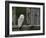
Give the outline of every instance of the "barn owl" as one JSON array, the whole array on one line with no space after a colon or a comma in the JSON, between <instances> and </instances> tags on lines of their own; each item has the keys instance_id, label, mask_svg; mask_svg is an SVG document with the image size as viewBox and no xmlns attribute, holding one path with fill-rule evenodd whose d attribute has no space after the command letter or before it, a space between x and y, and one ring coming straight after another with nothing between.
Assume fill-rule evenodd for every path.
<instances>
[{"instance_id":1,"label":"barn owl","mask_svg":"<svg viewBox=\"0 0 46 38\"><path fill-rule=\"evenodd\" d=\"M18 19L18 27L20 28L21 27L24 20L24 16L25 15L21 14Z\"/></svg>"}]
</instances>

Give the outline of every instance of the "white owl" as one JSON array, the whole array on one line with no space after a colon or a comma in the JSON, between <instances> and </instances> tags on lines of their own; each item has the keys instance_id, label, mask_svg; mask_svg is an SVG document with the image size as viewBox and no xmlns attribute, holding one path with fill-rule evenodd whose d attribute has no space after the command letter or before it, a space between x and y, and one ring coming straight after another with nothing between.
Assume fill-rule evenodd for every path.
<instances>
[{"instance_id":1,"label":"white owl","mask_svg":"<svg viewBox=\"0 0 46 38\"><path fill-rule=\"evenodd\" d=\"M21 27L24 20L24 16L25 15L21 14L18 19L18 27L20 28Z\"/></svg>"}]
</instances>

